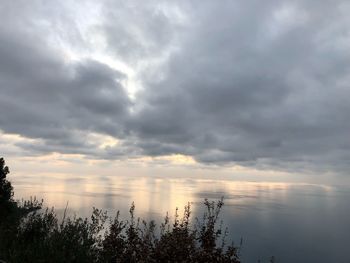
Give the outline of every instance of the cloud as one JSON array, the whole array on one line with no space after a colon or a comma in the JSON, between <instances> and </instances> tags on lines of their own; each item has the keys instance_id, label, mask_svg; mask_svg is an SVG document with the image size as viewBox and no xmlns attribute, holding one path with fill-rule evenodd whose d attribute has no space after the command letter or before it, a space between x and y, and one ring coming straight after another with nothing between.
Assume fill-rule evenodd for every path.
<instances>
[{"instance_id":1,"label":"cloud","mask_svg":"<svg viewBox=\"0 0 350 263\"><path fill-rule=\"evenodd\" d=\"M146 156L167 156L175 154L191 156L199 163L223 165L239 165L264 169L327 171L345 173L349 172L350 143L348 136L350 130L349 49L350 31L348 13L350 7L345 1L254 1L190 2L185 1L167 2L150 1L140 4L135 2L103 1L84 16L84 10L91 10L92 1L84 1L78 11L70 1L45 4L38 2L32 5L7 1L0 11L5 21L0 27L0 129L7 134L17 134L35 141L17 142L15 146L25 150L27 154L43 154L53 152L83 154L90 158L117 159ZM93 54L97 51L134 70L134 76L103 61L95 61ZM130 99L128 83L132 77L140 87L134 97ZM107 146L100 141L105 135L119 142ZM20 18L13 19L11 13L21 13ZM79 58L71 61L69 53Z\"/></svg>"},{"instance_id":2,"label":"cloud","mask_svg":"<svg viewBox=\"0 0 350 263\"><path fill-rule=\"evenodd\" d=\"M333 5L322 2L315 11L309 3L297 2L292 6L288 1L279 4L274 1L247 3L238 1L199 5L194 8L190 19L193 23L184 37L179 48L158 70L164 77L160 80L147 80L147 87L139 97L144 105L133 120L132 129L140 140L140 146L147 154L158 155L176 152L193 155L198 162L213 163L234 163L250 166L284 168L299 167L315 169L319 166L325 169L340 169L347 171L349 167L344 161L350 155L338 147L348 147L349 143L347 134L349 130L349 91L347 87L349 61L344 52L344 46L335 44L342 41L344 30L349 28L345 22L345 13L341 9L342 1ZM320 15L327 9L327 16Z\"/></svg>"},{"instance_id":3,"label":"cloud","mask_svg":"<svg viewBox=\"0 0 350 263\"><path fill-rule=\"evenodd\" d=\"M16 27L11 23L3 24L1 29L3 33L0 37L0 84L1 88L0 105L1 110L0 123L1 130L7 133L16 134L29 138L38 140L28 143L22 142L17 145L29 150L45 153L54 151L85 154L94 152L97 145L89 141L88 133L97 132L117 137L122 135L124 131L122 123L129 113L130 101L121 83L125 77L123 73L117 71L99 62L87 59L75 62L68 62L63 59L63 53L49 46L49 42L41 35L41 31L30 33L26 31L34 31L36 27L24 30L21 26ZM12 31L4 27L12 25Z\"/></svg>"}]
</instances>

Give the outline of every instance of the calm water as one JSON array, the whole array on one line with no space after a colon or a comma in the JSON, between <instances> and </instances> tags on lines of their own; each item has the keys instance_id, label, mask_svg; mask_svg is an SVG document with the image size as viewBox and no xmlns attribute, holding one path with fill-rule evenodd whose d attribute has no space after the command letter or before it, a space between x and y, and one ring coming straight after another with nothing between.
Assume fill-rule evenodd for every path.
<instances>
[{"instance_id":1,"label":"calm water","mask_svg":"<svg viewBox=\"0 0 350 263\"><path fill-rule=\"evenodd\" d=\"M200 216L204 197L215 201L224 195L225 203L221 217L229 230L230 238L238 243L242 236L243 246L242 256L243 262L255 262L259 259L266 263L271 255L275 256L278 262L321 262L350 263L349 247L350 243L350 189L343 187L304 184L249 182L210 179L182 178L173 179L157 177L88 177L60 176L43 176L12 178L15 188L16 198L27 198L34 194L39 198L43 198L47 206L54 206L59 214L69 201L69 212L84 216L88 216L93 206L107 210L113 215L118 208L126 218L127 212L132 200L136 205L137 214L142 217L160 220L168 210L171 215L176 207L182 207L191 201L194 214Z\"/></svg>"}]
</instances>

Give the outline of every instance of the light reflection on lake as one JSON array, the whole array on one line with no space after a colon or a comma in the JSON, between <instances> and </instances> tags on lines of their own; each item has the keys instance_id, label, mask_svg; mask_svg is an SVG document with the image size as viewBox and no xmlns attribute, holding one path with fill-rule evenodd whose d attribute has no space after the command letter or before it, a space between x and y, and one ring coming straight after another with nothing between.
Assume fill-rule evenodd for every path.
<instances>
[{"instance_id":1,"label":"light reflection on lake","mask_svg":"<svg viewBox=\"0 0 350 263\"><path fill-rule=\"evenodd\" d=\"M284 183L250 182L223 180L190 178L135 177L79 177L58 175L42 176L12 177L16 199L27 198L35 194L39 199L44 198L46 206L54 206L59 214L69 201L69 213L75 213L81 216L89 216L92 206L108 210L112 216L118 210L122 211L122 216L127 217L127 211L134 200L138 216L160 220L168 212L172 215L176 207L182 208L191 201L194 215L202 215L201 204L205 198L217 200L224 195L225 203L221 217L228 228L232 239L237 243L243 236L244 244L242 255L243 262L256 262L260 257L264 263L268 261L269 256L274 255L278 262L326 262L349 263L350 259L348 248L350 241L350 213L349 209L350 193L349 189L319 185Z\"/></svg>"}]
</instances>

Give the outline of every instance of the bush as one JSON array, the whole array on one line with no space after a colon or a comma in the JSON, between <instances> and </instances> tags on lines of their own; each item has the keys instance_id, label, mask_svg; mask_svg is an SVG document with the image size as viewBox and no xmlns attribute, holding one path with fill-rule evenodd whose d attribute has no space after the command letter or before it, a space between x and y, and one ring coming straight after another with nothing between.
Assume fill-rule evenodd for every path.
<instances>
[{"instance_id":1,"label":"bush","mask_svg":"<svg viewBox=\"0 0 350 263\"><path fill-rule=\"evenodd\" d=\"M9 256L12 252L15 242L17 239L17 232L21 223L26 217L30 213L41 208L42 203L37 201L35 198L27 201L17 202L13 201L13 188L11 184L7 179L7 175L10 173L9 169L5 164L4 158L0 158L0 260L4 258L9 258Z\"/></svg>"},{"instance_id":2,"label":"bush","mask_svg":"<svg viewBox=\"0 0 350 263\"><path fill-rule=\"evenodd\" d=\"M3 204L13 208L6 212L6 220L0 221L0 259L10 262L155 262L228 262L239 263L239 248L226 245L227 230L222 232L221 225L217 227L218 219L223 203L222 199L216 203L205 200L206 211L202 220L196 219L196 224L191 225L191 208L189 203L184 210L184 214L181 219L176 208L174 221L171 225L168 215L164 218L164 221L158 228L154 221L147 222L139 218L135 219L135 207L133 203L130 209L130 220L126 221L121 220L119 211L107 224L108 214L94 207L90 220L78 217L68 218L64 217L60 223L53 209L39 210L42 204L35 199L19 204L13 201L13 190L11 184L6 179L6 175L10 172L1 158L2 175L1 184L8 186L0 189L7 189L2 196ZM2 215L5 206L0 206Z\"/></svg>"}]
</instances>

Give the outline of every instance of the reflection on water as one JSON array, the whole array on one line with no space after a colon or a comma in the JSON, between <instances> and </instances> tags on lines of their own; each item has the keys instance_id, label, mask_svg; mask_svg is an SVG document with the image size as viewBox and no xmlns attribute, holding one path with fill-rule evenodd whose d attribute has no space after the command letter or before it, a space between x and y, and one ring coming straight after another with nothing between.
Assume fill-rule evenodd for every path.
<instances>
[{"instance_id":1,"label":"reflection on water","mask_svg":"<svg viewBox=\"0 0 350 263\"><path fill-rule=\"evenodd\" d=\"M143 217L159 220L168 210L171 215L176 206L181 208L191 201L194 214L199 216L202 212L201 204L204 198L217 200L224 195L225 203L222 215L222 219L232 235L232 239L237 243L242 236L244 241L243 253L242 257L245 262L256 262L259 258L266 262L268 257L273 255L277 258L277 262L350 262L350 256L347 252L347 248L350 243L350 234L348 230L350 225L350 213L349 209L350 193L349 189L319 185L279 183L249 182L187 178L133 177L77 177L57 175L13 178L15 189L16 199L27 198L34 194L39 198L44 198L46 206L54 206L58 212L62 211L68 202L71 213L76 213L81 216L88 216L93 206L105 209L113 214L118 208L125 217L132 201L136 203L137 214Z\"/></svg>"}]
</instances>

